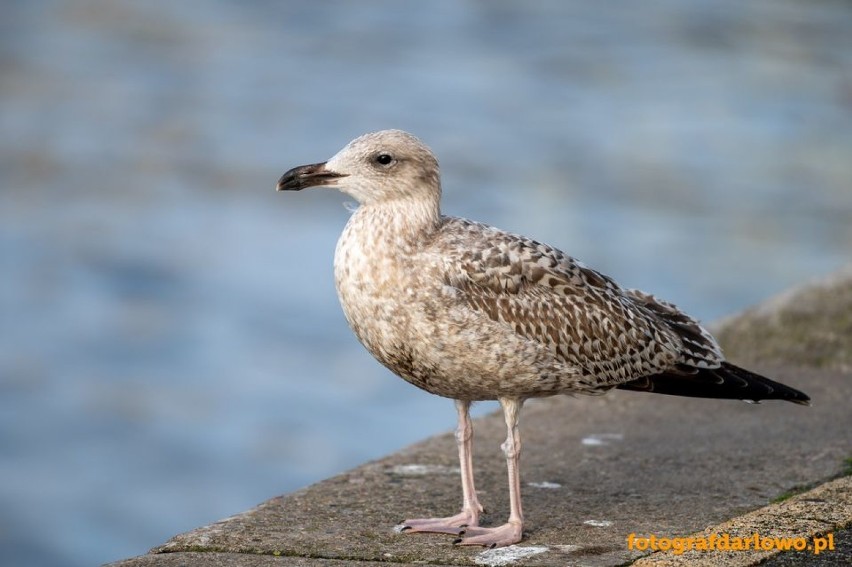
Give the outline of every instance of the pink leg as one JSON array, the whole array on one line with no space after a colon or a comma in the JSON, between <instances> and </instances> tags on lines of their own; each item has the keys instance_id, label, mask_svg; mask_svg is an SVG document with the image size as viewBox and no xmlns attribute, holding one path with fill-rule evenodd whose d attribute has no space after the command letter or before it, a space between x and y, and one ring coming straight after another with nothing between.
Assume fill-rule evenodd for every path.
<instances>
[{"instance_id":1,"label":"pink leg","mask_svg":"<svg viewBox=\"0 0 852 567\"><path fill-rule=\"evenodd\" d=\"M417 532L446 533L457 535L464 533L469 526L478 526L479 516L483 509L478 500L474 485L473 474L472 445L473 431L469 413L470 401L456 400L456 406L458 413L458 426L456 432L456 439L459 452L463 497L463 504L462 511L454 516L443 518L412 519L404 521L402 530L410 533Z\"/></svg>"},{"instance_id":2,"label":"pink leg","mask_svg":"<svg viewBox=\"0 0 852 567\"><path fill-rule=\"evenodd\" d=\"M471 527L464 530L465 537L454 542L461 545L480 545L491 548L505 546L520 542L522 538L523 522L520 488L519 463L521 444L518 424L519 420L519 413L523 400L501 398L500 402L503 409L508 432L507 439L501 447L506 457L509 482L510 515L506 524L494 528Z\"/></svg>"}]
</instances>

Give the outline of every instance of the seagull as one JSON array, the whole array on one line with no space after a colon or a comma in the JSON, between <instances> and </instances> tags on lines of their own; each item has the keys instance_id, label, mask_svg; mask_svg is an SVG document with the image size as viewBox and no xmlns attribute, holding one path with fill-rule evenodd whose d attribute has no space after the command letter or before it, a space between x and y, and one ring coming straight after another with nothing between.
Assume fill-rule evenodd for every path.
<instances>
[{"instance_id":1,"label":"seagull","mask_svg":"<svg viewBox=\"0 0 852 567\"><path fill-rule=\"evenodd\" d=\"M461 469L462 510L453 516L404 520L401 531L441 533L456 535L455 544L494 547L516 544L524 538L519 466L521 447L519 416L524 400L561 394L601 394L614 388L693 397L739 399L754 402L770 398L808 405L807 394L726 362L717 341L694 319L672 304L640 291L627 288L554 247L468 219L442 215L439 164L433 152L415 136L400 130L383 130L358 137L325 162L291 168L277 182L278 191L296 191L313 187L336 188L359 202L337 243L334 259L336 289L347 322L361 343L379 362L406 381L430 393L455 400L458 417L456 436ZM507 461L510 513L507 523L493 527L480 526L481 507L473 479L471 403L483 400L500 401L508 433L501 447Z\"/></svg>"}]
</instances>

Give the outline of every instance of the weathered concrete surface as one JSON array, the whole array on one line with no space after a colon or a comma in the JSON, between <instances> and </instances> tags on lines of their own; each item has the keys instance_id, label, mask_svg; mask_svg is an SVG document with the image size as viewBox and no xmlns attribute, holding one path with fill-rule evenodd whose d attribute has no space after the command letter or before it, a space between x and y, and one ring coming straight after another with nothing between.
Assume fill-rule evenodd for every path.
<instances>
[{"instance_id":1,"label":"weathered concrete surface","mask_svg":"<svg viewBox=\"0 0 852 567\"><path fill-rule=\"evenodd\" d=\"M184 552L180 553L151 554L111 564L111 567L258 567L338 567L375 567L376 561L354 561L299 557L285 557L269 555L253 555L242 553L223 552L219 553L203 552ZM422 566L422 562L418 564L406 563L391 563L395 567L407 567Z\"/></svg>"},{"instance_id":2,"label":"weathered concrete surface","mask_svg":"<svg viewBox=\"0 0 852 567\"><path fill-rule=\"evenodd\" d=\"M828 567L843 566L847 567L852 564L852 527L833 532L835 548L830 553L826 552L818 555L803 555L799 553L782 553L761 564L761 567Z\"/></svg>"},{"instance_id":3,"label":"weathered concrete surface","mask_svg":"<svg viewBox=\"0 0 852 567\"><path fill-rule=\"evenodd\" d=\"M815 535L823 536L852 521L852 476L844 476L801 494L743 515L688 536L694 539L725 535L730 536L725 547L730 547L730 538L740 538L748 542L748 551L740 550L715 549L711 551L689 550L678 553L672 551L655 553L633 563L634 567L688 567L710 560L714 566L735 567L755 565L780 553L769 544L770 549L755 548L760 543L750 541L756 533L761 541L765 538L801 538L807 547L800 552L788 554L800 564L809 559L819 559L813 549ZM825 560L836 560L835 549L829 549L826 541L826 548L821 552Z\"/></svg>"},{"instance_id":4,"label":"weathered concrete surface","mask_svg":"<svg viewBox=\"0 0 852 567\"><path fill-rule=\"evenodd\" d=\"M852 365L852 269L828 281L796 291L726 322L719 334L730 359L808 392L814 407L769 402L756 406L734 401L700 400L617 391L602 397L554 398L528 403L522 415L523 456L522 468L527 537L520 547L539 552L516 562L525 565L620 565L649 553L627 548L627 535L685 536L706 530L771 529L773 534L819 533L852 523L849 478L817 486L842 474L852 453ZM252 510L174 538L145 556L114 564L129 567L152 565L362 565L377 562L448 565L499 564L494 552L451 546L452 536L394 533L393 525L406 517L454 513L460 505L455 443L448 433L294 493L268 501ZM502 522L508 512L504 463L498 448L505 434L501 416L489 416L475 422L477 483L488 512L486 522ZM712 553L696 559L702 564L747 565L766 557ZM770 506L771 501L792 491L815 487L819 496L803 495ZM656 566L678 559L658 552L642 560ZM782 331L789 324L792 337Z\"/></svg>"}]
</instances>

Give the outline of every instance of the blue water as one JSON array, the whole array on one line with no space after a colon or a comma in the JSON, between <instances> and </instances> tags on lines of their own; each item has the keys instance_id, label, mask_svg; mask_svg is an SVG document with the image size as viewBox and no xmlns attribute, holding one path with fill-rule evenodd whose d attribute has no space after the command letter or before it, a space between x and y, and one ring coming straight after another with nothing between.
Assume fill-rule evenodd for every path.
<instances>
[{"instance_id":1,"label":"blue water","mask_svg":"<svg viewBox=\"0 0 852 567\"><path fill-rule=\"evenodd\" d=\"M275 194L275 180L291 166L323 160L361 132L391 127L410 129L435 149L444 169L445 211L481 220L552 243L625 283L666 297L709 322L849 262L852 221L852 5L836 1L749 3L723 1L622 3L548 2L165 2L31 0L4 3L0 25L0 547L8 565L83 567L139 554L174 534L224 517L454 426L453 404L413 389L373 362L350 334L337 305L331 274L332 248L347 217L344 197L330 192Z\"/></svg>"}]
</instances>

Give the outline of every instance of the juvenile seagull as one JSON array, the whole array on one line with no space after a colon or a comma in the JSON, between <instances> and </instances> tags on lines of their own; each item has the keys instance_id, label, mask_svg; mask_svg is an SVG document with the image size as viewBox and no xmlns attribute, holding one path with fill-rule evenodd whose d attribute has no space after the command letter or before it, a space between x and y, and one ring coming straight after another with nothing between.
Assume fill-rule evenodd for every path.
<instances>
[{"instance_id":1,"label":"juvenile seagull","mask_svg":"<svg viewBox=\"0 0 852 567\"><path fill-rule=\"evenodd\" d=\"M327 162L295 167L278 180L278 191L324 186L337 188L360 202L337 243L334 261L336 287L346 319L359 340L378 361L410 383L433 394L454 399L458 413L457 441L460 461L463 503L461 512L451 517L405 520L405 532L435 532L466 536L454 543L492 547L509 545L522 540L523 521L519 473L519 411L525 399L560 394L597 394L615 388L688 396L750 400L779 399L807 405L809 398L804 393L726 362L715 339L695 320L673 305L637 290L627 289L555 248L466 219L441 215L439 164L430 149L412 135L395 129L366 134L351 142ZM501 447L507 461L511 513L506 524L496 527L479 527L481 508L474 485L472 461L472 429L469 410L472 401L497 399L502 406L509 435Z\"/></svg>"}]
</instances>

